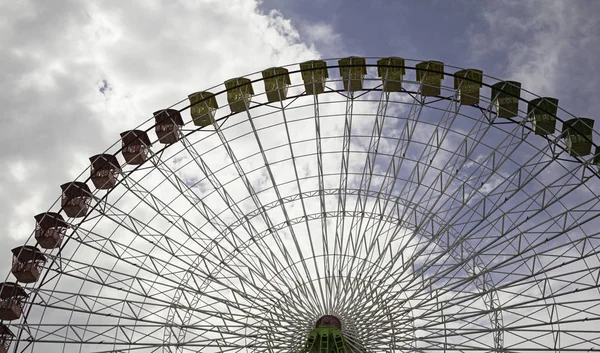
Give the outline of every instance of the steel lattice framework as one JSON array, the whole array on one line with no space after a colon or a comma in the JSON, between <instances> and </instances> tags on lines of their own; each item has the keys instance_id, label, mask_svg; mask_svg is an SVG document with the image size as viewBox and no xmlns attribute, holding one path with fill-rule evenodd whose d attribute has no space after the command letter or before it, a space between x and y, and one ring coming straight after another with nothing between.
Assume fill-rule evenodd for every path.
<instances>
[{"instance_id":1,"label":"steel lattice framework","mask_svg":"<svg viewBox=\"0 0 600 353\"><path fill-rule=\"evenodd\" d=\"M366 58L364 87L351 91L341 77L332 75L321 94L308 94L297 65L288 65L291 81L287 96L269 103L259 72L247 76L256 92L239 113L230 111L224 86L212 87L218 106L212 126L196 127L186 116L191 104L186 99L170 107L183 113L185 124L176 143L165 145L154 140L146 162L136 166L121 162L116 188L92 191L89 213L85 217L67 219L69 226L60 249L43 251L47 259L39 282L22 286L29 295L21 319L1 322L15 332L10 351L118 352L301 352L317 318L333 314L341 320L348 348L352 352L449 351L560 352L600 350L600 184L595 154L572 157L564 126L573 116L559 109L555 118L563 129L541 136L534 133L533 114L523 108L539 97L522 89L519 114L511 118L498 117L491 87L499 80L484 76L479 104L461 105L457 86L442 84L440 95L427 96L414 76L418 61L406 60L402 91L389 92L375 73L377 58ZM150 132L157 124L151 118L138 128ZM446 79L454 79L457 68L444 66ZM340 68L340 61L325 60L331 73ZM119 143L105 152L121 156ZM586 142L599 141L596 131ZM78 180L89 178L87 170Z\"/></svg>"}]
</instances>

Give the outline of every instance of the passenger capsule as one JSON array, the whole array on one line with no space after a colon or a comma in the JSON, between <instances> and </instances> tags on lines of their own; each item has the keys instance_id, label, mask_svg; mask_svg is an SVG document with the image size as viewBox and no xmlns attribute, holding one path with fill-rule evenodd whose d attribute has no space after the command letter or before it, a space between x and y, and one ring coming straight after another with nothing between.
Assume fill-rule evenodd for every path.
<instances>
[{"instance_id":1,"label":"passenger capsule","mask_svg":"<svg viewBox=\"0 0 600 353\"><path fill-rule=\"evenodd\" d=\"M24 307L25 302L28 297L27 293L24 290L18 283L9 282L0 283L0 320L5 320L10 321L18 319L21 317Z\"/></svg>"},{"instance_id":2,"label":"passenger capsule","mask_svg":"<svg viewBox=\"0 0 600 353\"><path fill-rule=\"evenodd\" d=\"M558 99L548 97L544 97L531 100L528 105L528 115L533 117L532 126L535 134L545 136L554 133L556 128L556 117L558 106Z\"/></svg>"},{"instance_id":3,"label":"passenger capsule","mask_svg":"<svg viewBox=\"0 0 600 353\"><path fill-rule=\"evenodd\" d=\"M179 141L181 128L184 124L180 112L175 109L165 109L154 112L155 122L155 131L160 143L165 144L172 144Z\"/></svg>"},{"instance_id":4,"label":"passenger capsule","mask_svg":"<svg viewBox=\"0 0 600 353\"><path fill-rule=\"evenodd\" d=\"M481 70L473 69L463 69L454 73L454 88L457 93L459 101L461 105L475 105L479 103L480 99L480 89L482 85L483 72Z\"/></svg>"},{"instance_id":5,"label":"passenger capsule","mask_svg":"<svg viewBox=\"0 0 600 353\"><path fill-rule=\"evenodd\" d=\"M383 87L383 91L388 92L398 92L402 90L402 81L405 74L405 61L403 58L395 57L388 57L386 58L382 58L377 61L377 65L378 77L380 77L382 81Z\"/></svg>"},{"instance_id":6,"label":"passenger capsule","mask_svg":"<svg viewBox=\"0 0 600 353\"><path fill-rule=\"evenodd\" d=\"M7 353L9 349L11 343L14 337L14 335L9 328L5 325L0 325L0 353Z\"/></svg>"},{"instance_id":7,"label":"passenger capsule","mask_svg":"<svg viewBox=\"0 0 600 353\"><path fill-rule=\"evenodd\" d=\"M120 170L120 166L115 156L111 154L99 154L89 158L91 165L91 179L96 189L111 189L115 187L117 182L117 176Z\"/></svg>"},{"instance_id":8,"label":"passenger capsule","mask_svg":"<svg viewBox=\"0 0 600 353\"><path fill-rule=\"evenodd\" d=\"M594 158L593 159L593 163L596 165L600 165L600 147L596 147L595 150Z\"/></svg>"},{"instance_id":9,"label":"passenger capsule","mask_svg":"<svg viewBox=\"0 0 600 353\"><path fill-rule=\"evenodd\" d=\"M235 78L229 80L225 82L225 86L227 90L227 99L232 113L236 113L245 111L249 107L251 98L254 94L253 88L250 79L246 78Z\"/></svg>"},{"instance_id":10,"label":"passenger capsule","mask_svg":"<svg viewBox=\"0 0 600 353\"><path fill-rule=\"evenodd\" d=\"M562 134L566 141L568 154L575 157L589 155L591 151L593 135L593 130L594 120L587 118L576 118L565 121L563 124Z\"/></svg>"},{"instance_id":11,"label":"passenger capsule","mask_svg":"<svg viewBox=\"0 0 600 353\"><path fill-rule=\"evenodd\" d=\"M365 58L359 57L351 56L349 57L340 59L338 62L340 75L343 81L344 89L349 92L353 92L358 91L363 89L364 76L365 76L367 72L366 67L366 62Z\"/></svg>"},{"instance_id":12,"label":"passenger capsule","mask_svg":"<svg viewBox=\"0 0 600 353\"><path fill-rule=\"evenodd\" d=\"M322 60L310 60L312 61L307 61L300 64L301 75L304 83L305 89L307 95L316 95L324 92L326 81L328 77L327 63Z\"/></svg>"},{"instance_id":13,"label":"passenger capsule","mask_svg":"<svg viewBox=\"0 0 600 353\"><path fill-rule=\"evenodd\" d=\"M136 165L142 164L147 160L149 148L151 143L146 132L141 130L132 130L123 132L120 134L122 142L122 154L127 164Z\"/></svg>"},{"instance_id":14,"label":"passenger capsule","mask_svg":"<svg viewBox=\"0 0 600 353\"><path fill-rule=\"evenodd\" d=\"M501 118L509 118L517 116L519 113L519 102L521 86L520 82L510 81L503 81L492 85L491 94L491 100L493 104L495 104L497 116Z\"/></svg>"},{"instance_id":15,"label":"passenger capsule","mask_svg":"<svg viewBox=\"0 0 600 353\"><path fill-rule=\"evenodd\" d=\"M12 249L13 257L12 274L14 275L18 282L25 283L36 283L40 276L41 268L46 261L46 257L44 255L37 247L25 245Z\"/></svg>"},{"instance_id":16,"label":"passenger capsule","mask_svg":"<svg viewBox=\"0 0 600 353\"><path fill-rule=\"evenodd\" d=\"M62 243L62 240L68 225L59 213L51 212L45 212L47 213L42 213L35 216L36 223L35 234L35 239L42 248L47 249L52 249L60 247Z\"/></svg>"},{"instance_id":17,"label":"passenger capsule","mask_svg":"<svg viewBox=\"0 0 600 353\"><path fill-rule=\"evenodd\" d=\"M262 75L264 80L265 90L267 97L268 102L275 102L280 101L286 99L288 87L291 83L290 77L287 69L280 67L274 67L262 71Z\"/></svg>"},{"instance_id":18,"label":"passenger capsule","mask_svg":"<svg viewBox=\"0 0 600 353\"><path fill-rule=\"evenodd\" d=\"M62 193L62 197L61 204L63 209L67 215L72 218L83 217L87 215L91 196L91 192L86 183L75 181L61 185Z\"/></svg>"},{"instance_id":19,"label":"passenger capsule","mask_svg":"<svg viewBox=\"0 0 600 353\"><path fill-rule=\"evenodd\" d=\"M190 112L194 125L202 127L208 126L213 124L215 113L218 108L218 104L214 94L209 92L196 92L187 96L190 102Z\"/></svg>"},{"instance_id":20,"label":"passenger capsule","mask_svg":"<svg viewBox=\"0 0 600 353\"><path fill-rule=\"evenodd\" d=\"M421 95L425 97L430 96L439 96L441 93L441 83L444 77L444 63L439 61L425 61L416 65L416 78L420 85Z\"/></svg>"}]
</instances>

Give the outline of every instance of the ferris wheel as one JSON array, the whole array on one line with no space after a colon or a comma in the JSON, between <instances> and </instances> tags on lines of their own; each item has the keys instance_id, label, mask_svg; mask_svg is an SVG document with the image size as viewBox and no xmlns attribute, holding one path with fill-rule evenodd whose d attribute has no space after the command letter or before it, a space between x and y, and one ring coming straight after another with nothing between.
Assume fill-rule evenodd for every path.
<instances>
[{"instance_id":1,"label":"ferris wheel","mask_svg":"<svg viewBox=\"0 0 600 353\"><path fill-rule=\"evenodd\" d=\"M559 108L558 99L538 96L521 88L520 82L496 80L479 70L451 67L441 62L403 59L347 57L271 68L194 93L130 131L122 132L118 143L90 159L90 167L76 180L61 184L61 196L52 208L35 216L35 227L29 242L3 255L13 257L13 269L0 289L0 352L437 352L505 352L588 351L600 349L600 196L598 136L591 119L574 116Z\"/></svg>"}]
</instances>

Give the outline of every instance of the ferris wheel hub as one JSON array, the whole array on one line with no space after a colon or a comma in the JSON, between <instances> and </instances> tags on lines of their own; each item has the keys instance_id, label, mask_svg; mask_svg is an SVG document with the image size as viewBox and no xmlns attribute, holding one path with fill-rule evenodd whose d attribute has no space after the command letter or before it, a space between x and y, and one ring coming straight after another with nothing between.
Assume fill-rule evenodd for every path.
<instances>
[{"instance_id":1,"label":"ferris wheel hub","mask_svg":"<svg viewBox=\"0 0 600 353\"><path fill-rule=\"evenodd\" d=\"M342 328L341 320L335 316L331 315L324 315L316 321L315 326L315 328L317 328L329 326L335 327L341 330Z\"/></svg>"}]
</instances>

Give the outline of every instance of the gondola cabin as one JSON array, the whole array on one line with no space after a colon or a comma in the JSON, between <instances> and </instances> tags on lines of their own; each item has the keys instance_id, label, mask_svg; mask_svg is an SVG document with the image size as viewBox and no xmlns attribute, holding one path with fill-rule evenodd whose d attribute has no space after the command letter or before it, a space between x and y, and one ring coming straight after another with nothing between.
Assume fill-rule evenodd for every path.
<instances>
[{"instance_id":1,"label":"gondola cabin","mask_svg":"<svg viewBox=\"0 0 600 353\"><path fill-rule=\"evenodd\" d=\"M403 58L395 57L389 57L387 58L382 58L377 61L377 65L378 77L380 77L382 81L383 87L383 91L388 92L398 92L402 90L402 81L405 74L405 62Z\"/></svg>"},{"instance_id":2,"label":"gondola cabin","mask_svg":"<svg viewBox=\"0 0 600 353\"><path fill-rule=\"evenodd\" d=\"M62 193L61 205L68 217L74 218L83 217L87 215L89 204L91 197L91 192L86 183L74 181L61 185Z\"/></svg>"},{"instance_id":3,"label":"gondola cabin","mask_svg":"<svg viewBox=\"0 0 600 353\"><path fill-rule=\"evenodd\" d=\"M416 65L416 78L420 85L421 96L425 97L430 96L439 96L441 93L441 83L444 77L444 63L437 61L425 61Z\"/></svg>"},{"instance_id":4,"label":"gondola cabin","mask_svg":"<svg viewBox=\"0 0 600 353\"><path fill-rule=\"evenodd\" d=\"M10 282L5 282L0 285L0 320L4 320L9 321L18 319L21 317L25 302L28 296L24 289L19 284Z\"/></svg>"},{"instance_id":5,"label":"gondola cabin","mask_svg":"<svg viewBox=\"0 0 600 353\"><path fill-rule=\"evenodd\" d=\"M155 127L155 131L158 137L160 143L165 144L172 144L178 142L180 138L180 134L181 128L184 124L181 115L179 111L174 109L165 109L154 112L155 121L156 123Z\"/></svg>"},{"instance_id":6,"label":"gondola cabin","mask_svg":"<svg viewBox=\"0 0 600 353\"><path fill-rule=\"evenodd\" d=\"M328 75L327 63L322 60L310 60L312 61L307 61L300 64L301 75L304 83L305 90L307 95L316 95L324 92L326 81L329 76Z\"/></svg>"},{"instance_id":7,"label":"gondola cabin","mask_svg":"<svg viewBox=\"0 0 600 353\"><path fill-rule=\"evenodd\" d=\"M528 105L528 116L532 118L532 126L535 134L545 136L554 133L556 128L556 117L558 106L558 99L548 97L544 97L531 100Z\"/></svg>"},{"instance_id":8,"label":"gondola cabin","mask_svg":"<svg viewBox=\"0 0 600 353\"><path fill-rule=\"evenodd\" d=\"M190 102L190 112L194 125L202 127L208 126L213 124L215 113L218 108L218 104L214 94L209 92L196 92L187 96Z\"/></svg>"},{"instance_id":9,"label":"gondola cabin","mask_svg":"<svg viewBox=\"0 0 600 353\"><path fill-rule=\"evenodd\" d=\"M284 100L287 96L288 87L291 83L290 77L287 69L280 67L274 67L262 71L262 75L264 80L265 90L267 97L268 102L275 102Z\"/></svg>"},{"instance_id":10,"label":"gondola cabin","mask_svg":"<svg viewBox=\"0 0 600 353\"><path fill-rule=\"evenodd\" d=\"M589 155L591 151L593 135L593 130L594 120L587 118L576 118L565 121L563 124L562 134L566 141L567 147L567 151L569 155L575 157Z\"/></svg>"},{"instance_id":11,"label":"gondola cabin","mask_svg":"<svg viewBox=\"0 0 600 353\"><path fill-rule=\"evenodd\" d=\"M63 237L67 228L67 224L59 213L51 212L45 212L47 213L42 213L35 216L36 223L35 234L35 238L41 248L48 249L53 249L61 246Z\"/></svg>"},{"instance_id":12,"label":"gondola cabin","mask_svg":"<svg viewBox=\"0 0 600 353\"><path fill-rule=\"evenodd\" d=\"M358 91L363 89L364 77L367 73L366 66L366 62L365 58L350 56L352 57L343 58L338 61L340 75L343 81L344 89L349 92L353 92Z\"/></svg>"},{"instance_id":13,"label":"gondola cabin","mask_svg":"<svg viewBox=\"0 0 600 353\"><path fill-rule=\"evenodd\" d=\"M225 86L227 90L227 97L230 108L232 113L236 113L245 111L250 104L250 100L254 93L250 78L235 78L226 81Z\"/></svg>"},{"instance_id":14,"label":"gondola cabin","mask_svg":"<svg viewBox=\"0 0 600 353\"><path fill-rule=\"evenodd\" d=\"M5 325L0 325L0 353L7 353L9 349L11 343L14 337L14 335L10 329Z\"/></svg>"},{"instance_id":15,"label":"gondola cabin","mask_svg":"<svg viewBox=\"0 0 600 353\"><path fill-rule=\"evenodd\" d=\"M143 164L147 160L149 148L151 145L150 141L146 132L141 130L130 130L121 133L122 147L122 154L127 164L136 165Z\"/></svg>"},{"instance_id":16,"label":"gondola cabin","mask_svg":"<svg viewBox=\"0 0 600 353\"><path fill-rule=\"evenodd\" d=\"M120 170L120 166L115 155L107 154L99 154L89 158L91 165L91 179L96 189L111 189L115 187L117 182L117 176Z\"/></svg>"},{"instance_id":17,"label":"gondola cabin","mask_svg":"<svg viewBox=\"0 0 600 353\"><path fill-rule=\"evenodd\" d=\"M480 99L480 91L482 84L483 73L481 70L471 69L458 70L454 75L454 88L458 97L458 99L461 105L475 105L479 103Z\"/></svg>"},{"instance_id":18,"label":"gondola cabin","mask_svg":"<svg viewBox=\"0 0 600 353\"><path fill-rule=\"evenodd\" d=\"M12 273L14 275L18 282L25 283L35 283L40 278L41 268L46 261L46 257L44 255L37 247L25 245L12 249L13 256Z\"/></svg>"},{"instance_id":19,"label":"gondola cabin","mask_svg":"<svg viewBox=\"0 0 600 353\"><path fill-rule=\"evenodd\" d=\"M521 85L519 82L511 81L503 81L492 85L491 94L491 101L495 104L497 116L501 118L509 118L517 116L519 112L519 102Z\"/></svg>"}]
</instances>

